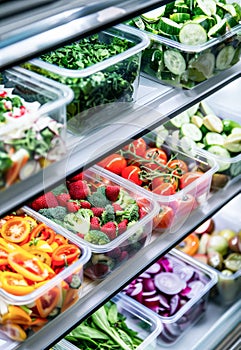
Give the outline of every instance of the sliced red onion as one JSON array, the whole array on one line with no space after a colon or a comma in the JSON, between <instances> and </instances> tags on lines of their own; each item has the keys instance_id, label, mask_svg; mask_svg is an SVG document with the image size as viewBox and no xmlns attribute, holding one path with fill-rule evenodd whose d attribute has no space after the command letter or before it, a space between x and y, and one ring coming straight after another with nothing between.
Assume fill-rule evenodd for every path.
<instances>
[{"instance_id":1,"label":"sliced red onion","mask_svg":"<svg viewBox=\"0 0 241 350\"><path fill-rule=\"evenodd\" d=\"M152 307L156 308L159 307L159 297L160 296L156 295L155 296L148 298L143 299L143 304L149 308L154 308Z\"/></svg>"},{"instance_id":2,"label":"sliced red onion","mask_svg":"<svg viewBox=\"0 0 241 350\"><path fill-rule=\"evenodd\" d=\"M137 283L135 286L134 290L130 293L131 298L132 297L141 303L142 303L142 296L143 288L142 283Z\"/></svg>"},{"instance_id":3,"label":"sliced red onion","mask_svg":"<svg viewBox=\"0 0 241 350\"><path fill-rule=\"evenodd\" d=\"M154 281L155 285L158 289L160 291L166 294L171 295L177 294L183 289L186 287L186 282L183 280L177 275L173 273L167 272L162 272L160 273L154 277Z\"/></svg>"},{"instance_id":4,"label":"sliced red onion","mask_svg":"<svg viewBox=\"0 0 241 350\"><path fill-rule=\"evenodd\" d=\"M168 258L164 257L163 257L156 262L159 264L160 264L163 270L164 271L168 272L172 272L173 268L173 267L170 260Z\"/></svg>"},{"instance_id":5,"label":"sliced red onion","mask_svg":"<svg viewBox=\"0 0 241 350\"><path fill-rule=\"evenodd\" d=\"M188 287L192 288L191 289L190 293L186 296L191 299L192 298L197 296L202 291L205 286L201 281L198 280L196 281L189 282Z\"/></svg>"},{"instance_id":6,"label":"sliced red onion","mask_svg":"<svg viewBox=\"0 0 241 350\"><path fill-rule=\"evenodd\" d=\"M153 290L155 291L156 289L153 279L143 279L142 281L143 287L143 291L153 291Z\"/></svg>"},{"instance_id":7,"label":"sliced red onion","mask_svg":"<svg viewBox=\"0 0 241 350\"><path fill-rule=\"evenodd\" d=\"M156 274L160 272L161 268L160 264L156 263L155 263L149 267L145 272L152 275L152 274Z\"/></svg>"},{"instance_id":8,"label":"sliced red onion","mask_svg":"<svg viewBox=\"0 0 241 350\"><path fill-rule=\"evenodd\" d=\"M180 296L177 294L173 296L170 300L170 316L174 315L178 310L179 308L180 300Z\"/></svg>"},{"instance_id":9,"label":"sliced red onion","mask_svg":"<svg viewBox=\"0 0 241 350\"><path fill-rule=\"evenodd\" d=\"M188 281L190 281L193 276L195 272L195 271L192 267L187 265L183 266L179 265L175 265L173 268L173 272L177 274L181 279L187 282Z\"/></svg>"}]
</instances>

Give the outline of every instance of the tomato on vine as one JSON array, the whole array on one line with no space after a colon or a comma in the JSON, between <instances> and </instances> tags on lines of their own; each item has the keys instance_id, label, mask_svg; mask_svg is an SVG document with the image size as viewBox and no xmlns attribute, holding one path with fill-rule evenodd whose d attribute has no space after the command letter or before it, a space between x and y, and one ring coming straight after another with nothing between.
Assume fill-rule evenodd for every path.
<instances>
[{"instance_id":1,"label":"tomato on vine","mask_svg":"<svg viewBox=\"0 0 241 350\"><path fill-rule=\"evenodd\" d=\"M158 148L149 148L145 153L145 159L151 161L144 165L150 169L154 170L157 169L162 169L161 165L166 165L167 161L167 157L166 152Z\"/></svg>"},{"instance_id":2,"label":"tomato on vine","mask_svg":"<svg viewBox=\"0 0 241 350\"><path fill-rule=\"evenodd\" d=\"M141 186L143 181L142 181L140 177L141 169L138 167L134 165L130 165L123 169L121 175L123 178L128 179L128 180L133 182L138 185Z\"/></svg>"}]
</instances>

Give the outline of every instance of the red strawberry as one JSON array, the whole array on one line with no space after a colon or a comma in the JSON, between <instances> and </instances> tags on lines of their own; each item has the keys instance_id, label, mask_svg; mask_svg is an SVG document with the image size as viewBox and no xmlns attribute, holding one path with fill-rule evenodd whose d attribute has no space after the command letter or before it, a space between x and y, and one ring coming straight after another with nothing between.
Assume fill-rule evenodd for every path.
<instances>
[{"instance_id":1,"label":"red strawberry","mask_svg":"<svg viewBox=\"0 0 241 350\"><path fill-rule=\"evenodd\" d=\"M106 234L109 238L111 240L115 239L117 235L116 234L116 226L114 222L110 221L111 222L108 222L101 227L101 231Z\"/></svg>"},{"instance_id":2,"label":"red strawberry","mask_svg":"<svg viewBox=\"0 0 241 350\"><path fill-rule=\"evenodd\" d=\"M80 206L75 202L67 202L66 205L68 211L71 212L77 212L80 208Z\"/></svg>"},{"instance_id":3,"label":"red strawberry","mask_svg":"<svg viewBox=\"0 0 241 350\"><path fill-rule=\"evenodd\" d=\"M68 179L69 182L74 182L79 180L83 180L83 173L80 173Z\"/></svg>"},{"instance_id":4,"label":"red strawberry","mask_svg":"<svg viewBox=\"0 0 241 350\"><path fill-rule=\"evenodd\" d=\"M118 198L120 190L120 187L117 185L107 185L106 188L106 192L105 190L106 196L107 198L113 202L115 202Z\"/></svg>"},{"instance_id":5,"label":"red strawberry","mask_svg":"<svg viewBox=\"0 0 241 350\"><path fill-rule=\"evenodd\" d=\"M88 186L84 181L80 180L73 182L69 184L68 183L68 187L69 193L72 199L86 199L86 198L90 193L89 187Z\"/></svg>"},{"instance_id":6,"label":"red strawberry","mask_svg":"<svg viewBox=\"0 0 241 350\"><path fill-rule=\"evenodd\" d=\"M118 226L118 234L121 234L127 230L127 227L128 221L129 220L125 219L119 223Z\"/></svg>"},{"instance_id":7,"label":"red strawberry","mask_svg":"<svg viewBox=\"0 0 241 350\"><path fill-rule=\"evenodd\" d=\"M91 208L91 204L87 201L82 201L80 202L81 208L87 209L90 209Z\"/></svg>"},{"instance_id":8,"label":"red strawberry","mask_svg":"<svg viewBox=\"0 0 241 350\"><path fill-rule=\"evenodd\" d=\"M139 219L143 218L146 214L147 216L147 211L144 207L140 207L142 208L139 208Z\"/></svg>"},{"instance_id":9,"label":"red strawberry","mask_svg":"<svg viewBox=\"0 0 241 350\"><path fill-rule=\"evenodd\" d=\"M122 207L118 204L117 203L113 203L112 205L114 209L115 213L117 211L123 211Z\"/></svg>"},{"instance_id":10,"label":"red strawberry","mask_svg":"<svg viewBox=\"0 0 241 350\"><path fill-rule=\"evenodd\" d=\"M121 254L122 252L120 248L118 247L117 247L113 249L108 252L107 251L107 255L113 258L118 258Z\"/></svg>"},{"instance_id":11,"label":"red strawberry","mask_svg":"<svg viewBox=\"0 0 241 350\"><path fill-rule=\"evenodd\" d=\"M100 225L99 218L95 216L96 217L92 217L90 220L90 226L91 230L98 230L100 229Z\"/></svg>"},{"instance_id":12,"label":"red strawberry","mask_svg":"<svg viewBox=\"0 0 241 350\"><path fill-rule=\"evenodd\" d=\"M70 200L70 195L67 193L62 193L58 195L57 194L56 198L60 206L66 206L67 201Z\"/></svg>"},{"instance_id":13,"label":"red strawberry","mask_svg":"<svg viewBox=\"0 0 241 350\"><path fill-rule=\"evenodd\" d=\"M31 204L32 209L36 210L34 211L39 211L40 209L49 208L53 208L59 205L57 200L55 196L52 192L47 192L47 193L41 196L34 200Z\"/></svg>"},{"instance_id":14,"label":"red strawberry","mask_svg":"<svg viewBox=\"0 0 241 350\"><path fill-rule=\"evenodd\" d=\"M92 207L91 209L93 212L94 216L100 217L102 214L104 210L104 208L98 207Z\"/></svg>"},{"instance_id":15,"label":"red strawberry","mask_svg":"<svg viewBox=\"0 0 241 350\"><path fill-rule=\"evenodd\" d=\"M120 258L121 261L126 260L128 260L129 256L128 252L126 251L122 251Z\"/></svg>"}]
</instances>

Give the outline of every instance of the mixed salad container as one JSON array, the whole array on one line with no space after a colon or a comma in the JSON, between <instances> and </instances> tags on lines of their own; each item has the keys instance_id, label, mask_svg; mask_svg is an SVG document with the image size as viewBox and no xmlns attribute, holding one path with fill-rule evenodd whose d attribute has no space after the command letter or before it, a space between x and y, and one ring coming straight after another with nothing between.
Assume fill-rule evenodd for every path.
<instances>
[{"instance_id":1,"label":"mixed salad container","mask_svg":"<svg viewBox=\"0 0 241 350\"><path fill-rule=\"evenodd\" d=\"M140 303L155 314L157 314L163 325L163 330L158 338L159 345L164 346L170 346L180 339L190 327L194 325L199 319L205 315L209 295L210 291L217 281L217 276L215 272L179 251L174 249L158 260L140 275L135 278L122 292Z\"/></svg>"},{"instance_id":2,"label":"mixed salad container","mask_svg":"<svg viewBox=\"0 0 241 350\"><path fill-rule=\"evenodd\" d=\"M136 301L126 297L121 293L119 293L95 312L89 318L74 329L62 340L52 348L55 350L76 350L83 347L90 349L96 349L96 346L100 346L111 349L116 348L126 350L136 349L137 350L155 350L157 336L160 334L163 328L160 320L148 310Z\"/></svg>"},{"instance_id":3,"label":"mixed salad container","mask_svg":"<svg viewBox=\"0 0 241 350\"><path fill-rule=\"evenodd\" d=\"M5 190L16 183L25 180L50 164L61 159L66 152L66 104L72 100L73 94L69 88L55 82L51 82L47 79L29 71L17 67L2 72L0 76L0 189Z\"/></svg>"},{"instance_id":4,"label":"mixed salad container","mask_svg":"<svg viewBox=\"0 0 241 350\"><path fill-rule=\"evenodd\" d=\"M217 171L218 167L215 161L210 157L198 152L194 156L184 153L180 147L172 147L165 143L156 130L141 138L134 140L129 144L99 162L98 166L102 168L116 178L120 177L127 183L137 190L141 188L145 191L146 195L159 204L159 213L154 219L154 227L155 231L164 232L177 230L186 220L194 209L205 202L209 194L213 174Z\"/></svg>"},{"instance_id":5,"label":"mixed salad container","mask_svg":"<svg viewBox=\"0 0 241 350\"><path fill-rule=\"evenodd\" d=\"M150 45L144 52L142 58L141 71L154 79L173 86L190 89L213 76L229 68L239 62L240 58L241 40L241 10L240 1L197 0L193 1L182 1L176 0L149 12L143 14L127 22L127 24L137 27L148 34L150 41Z\"/></svg>"},{"instance_id":6,"label":"mixed salad container","mask_svg":"<svg viewBox=\"0 0 241 350\"><path fill-rule=\"evenodd\" d=\"M25 68L35 71L42 75L67 85L74 91L74 99L67 107L67 125L69 130L76 134L80 135L95 129L108 122L124 108L130 107L135 100L139 84L139 78L141 58L142 51L148 46L149 40L146 34L140 32L134 28L129 28L123 25L118 25L86 38L43 55L39 59L35 59L24 64Z\"/></svg>"},{"instance_id":7,"label":"mixed salad container","mask_svg":"<svg viewBox=\"0 0 241 350\"><path fill-rule=\"evenodd\" d=\"M241 196L238 195L226 205L210 219L203 224L192 233L182 242L177 247L178 249L191 256L206 265L208 265L218 274L218 282L212 294L214 300L223 305L230 305L239 299L241 295L241 223L239 211L241 200Z\"/></svg>"},{"instance_id":8,"label":"mixed salad container","mask_svg":"<svg viewBox=\"0 0 241 350\"><path fill-rule=\"evenodd\" d=\"M83 277L83 266L89 259L91 254L89 248L81 244L67 235L60 234L58 230L47 225L22 208L0 219L0 240L1 262L0 281L1 285L0 292L0 333L12 341L21 342L43 327L50 321L62 313L73 304L78 301L81 296Z\"/></svg>"},{"instance_id":9,"label":"mixed salad container","mask_svg":"<svg viewBox=\"0 0 241 350\"><path fill-rule=\"evenodd\" d=\"M67 179L65 183L31 202L29 210L33 211L35 215L45 222L49 223L56 224L60 231L72 236L82 244L84 244L90 248L92 255L84 270L85 274L92 279L103 279L112 271L135 255L150 240L153 226L153 218L158 214L158 205L144 194L141 190L132 188L132 186L112 177L111 174L106 174L99 168L92 167L78 174L71 178Z\"/></svg>"}]
</instances>

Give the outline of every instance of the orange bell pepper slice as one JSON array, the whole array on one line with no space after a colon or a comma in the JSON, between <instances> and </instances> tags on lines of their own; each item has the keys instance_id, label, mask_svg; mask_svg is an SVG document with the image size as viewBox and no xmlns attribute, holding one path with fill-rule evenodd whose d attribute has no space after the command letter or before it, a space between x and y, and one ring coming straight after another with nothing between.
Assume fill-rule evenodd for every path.
<instances>
[{"instance_id":1,"label":"orange bell pepper slice","mask_svg":"<svg viewBox=\"0 0 241 350\"><path fill-rule=\"evenodd\" d=\"M4 239L9 242L18 243L19 243L26 239L30 233L31 230L30 223L22 217L17 217L17 216L11 219L10 219L4 223L1 229L1 234Z\"/></svg>"},{"instance_id":2,"label":"orange bell pepper slice","mask_svg":"<svg viewBox=\"0 0 241 350\"><path fill-rule=\"evenodd\" d=\"M30 293L34 290L34 286L30 286L21 274L13 272L8 271L5 271L1 272L0 277L1 288L5 290L5 291L14 295L20 296L25 295Z\"/></svg>"},{"instance_id":3,"label":"orange bell pepper slice","mask_svg":"<svg viewBox=\"0 0 241 350\"><path fill-rule=\"evenodd\" d=\"M8 257L9 251L4 245L3 247L0 243L0 265L7 265L8 263Z\"/></svg>"},{"instance_id":4,"label":"orange bell pepper slice","mask_svg":"<svg viewBox=\"0 0 241 350\"><path fill-rule=\"evenodd\" d=\"M40 239L45 241L49 244L50 244L54 241L55 235L55 231L43 223L39 223L38 226L37 226L32 230L30 240L36 239Z\"/></svg>"},{"instance_id":5,"label":"orange bell pepper slice","mask_svg":"<svg viewBox=\"0 0 241 350\"><path fill-rule=\"evenodd\" d=\"M35 256L26 251L12 251L8 256L8 262L12 269L21 274L26 278L32 281L36 282L40 282L48 278L49 273L48 272L47 265L42 262Z\"/></svg>"},{"instance_id":6,"label":"orange bell pepper slice","mask_svg":"<svg viewBox=\"0 0 241 350\"><path fill-rule=\"evenodd\" d=\"M56 267L59 266L67 266L75 261L81 254L81 250L76 245L72 244L62 244L64 245L60 245L57 249L55 249L52 255L52 266Z\"/></svg>"},{"instance_id":7,"label":"orange bell pepper slice","mask_svg":"<svg viewBox=\"0 0 241 350\"><path fill-rule=\"evenodd\" d=\"M9 312L8 313L3 315L1 320L3 324L9 322L17 324L27 325L31 323L31 318L28 313L19 307L20 306L9 305L8 308Z\"/></svg>"}]
</instances>

